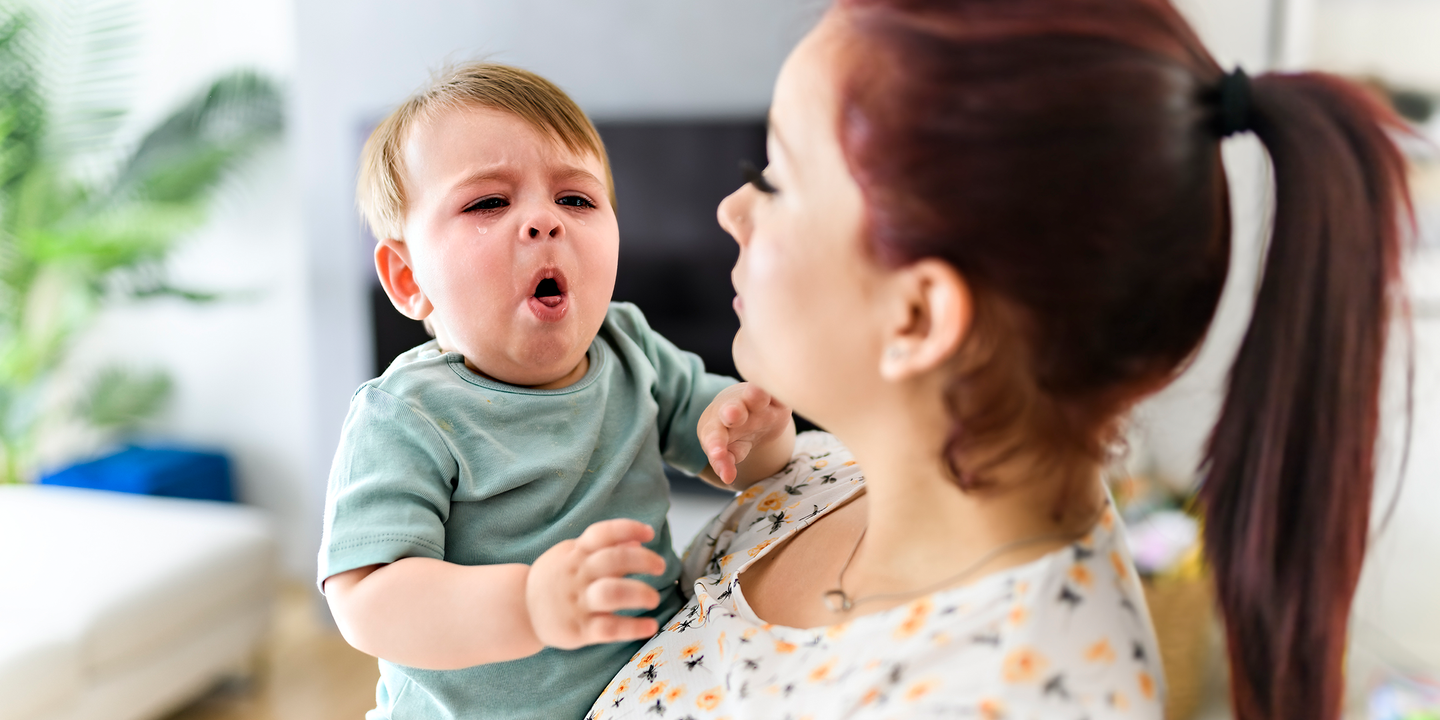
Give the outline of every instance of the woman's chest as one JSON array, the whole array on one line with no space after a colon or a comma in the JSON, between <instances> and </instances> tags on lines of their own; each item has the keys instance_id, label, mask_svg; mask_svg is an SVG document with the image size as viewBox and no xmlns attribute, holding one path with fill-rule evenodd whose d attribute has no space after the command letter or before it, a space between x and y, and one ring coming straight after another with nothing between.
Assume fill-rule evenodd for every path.
<instances>
[{"instance_id":1,"label":"woman's chest","mask_svg":"<svg viewBox=\"0 0 1440 720\"><path fill-rule=\"evenodd\" d=\"M767 623L796 628L814 628L832 625L848 618L831 611L824 601L825 592L834 589L849 552L864 526L866 498L862 495L825 515L803 531L795 533L744 569L738 576L744 600L757 617Z\"/></svg>"}]
</instances>

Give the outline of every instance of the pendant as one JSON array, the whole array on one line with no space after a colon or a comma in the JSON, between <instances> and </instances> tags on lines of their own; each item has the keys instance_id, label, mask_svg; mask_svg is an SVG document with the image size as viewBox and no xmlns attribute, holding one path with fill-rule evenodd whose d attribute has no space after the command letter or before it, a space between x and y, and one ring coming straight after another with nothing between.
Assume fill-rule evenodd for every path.
<instances>
[{"instance_id":1,"label":"pendant","mask_svg":"<svg viewBox=\"0 0 1440 720\"><path fill-rule=\"evenodd\" d=\"M825 592L823 596L824 603L830 611L837 613L850 611L853 607L853 603L850 597L843 590L837 588Z\"/></svg>"}]
</instances>

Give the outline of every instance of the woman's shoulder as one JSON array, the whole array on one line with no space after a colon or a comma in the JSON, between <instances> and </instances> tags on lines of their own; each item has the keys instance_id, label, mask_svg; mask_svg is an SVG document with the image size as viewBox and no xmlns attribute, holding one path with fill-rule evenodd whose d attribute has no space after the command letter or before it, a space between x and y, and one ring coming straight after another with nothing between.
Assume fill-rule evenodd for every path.
<instances>
[{"instance_id":1,"label":"woman's shoulder","mask_svg":"<svg viewBox=\"0 0 1440 720\"><path fill-rule=\"evenodd\" d=\"M1163 674L1155 638L1136 573L1124 543L1119 518L1108 508L1094 529L1084 537L1001 580L983 625L967 638L974 651L989 649L990 682L998 709L1003 705L1009 716L1049 717L1069 708L1091 718L1159 718L1163 716ZM947 593L935 596L941 605Z\"/></svg>"}]
</instances>

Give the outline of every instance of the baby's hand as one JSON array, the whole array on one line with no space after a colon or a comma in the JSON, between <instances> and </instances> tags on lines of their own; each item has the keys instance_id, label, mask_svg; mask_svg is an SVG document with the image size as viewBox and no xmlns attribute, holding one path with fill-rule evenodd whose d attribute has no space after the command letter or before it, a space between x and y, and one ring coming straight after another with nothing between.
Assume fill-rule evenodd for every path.
<instances>
[{"instance_id":1,"label":"baby's hand","mask_svg":"<svg viewBox=\"0 0 1440 720\"><path fill-rule=\"evenodd\" d=\"M659 630L655 618L635 618L612 614L619 610L656 608L660 601L659 593L644 582L624 577L631 574L663 575L666 565L662 556L640 545L654 538L654 530L644 523L627 519L614 519L591 524L578 539L560 542L545 552L532 564L525 588L526 604L536 637L547 646L569 649L595 644L649 638Z\"/></svg>"},{"instance_id":2,"label":"baby's hand","mask_svg":"<svg viewBox=\"0 0 1440 720\"><path fill-rule=\"evenodd\" d=\"M791 427L791 412L789 407L781 403L755 384L741 382L729 387L719 393L703 413L697 426L697 435L713 469L720 480L727 484L733 483L737 475L737 465L743 462L755 446L778 437Z\"/></svg>"}]
</instances>

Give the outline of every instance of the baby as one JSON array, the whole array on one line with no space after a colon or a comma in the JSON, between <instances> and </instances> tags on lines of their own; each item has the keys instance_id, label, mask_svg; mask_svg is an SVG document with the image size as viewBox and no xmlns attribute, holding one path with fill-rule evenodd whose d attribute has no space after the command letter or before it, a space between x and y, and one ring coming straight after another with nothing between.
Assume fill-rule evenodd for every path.
<instances>
[{"instance_id":1,"label":"baby","mask_svg":"<svg viewBox=\"0 0 1440 720\"><path fill-rule=\"evenodd\" d=\"M781 469L790 456L795 432L788 409L755 387L704 372L701 361L653 333L636 307L611 302L619 243L611 176L601 138L580 109L556 86L530 72L494 64L470 64L450 72L407 101L380 124L365 146L358 189L359 205L378 239L374 260L382 285L400 313L425 321L436 339L408 352L354 394L329 481L318 577L340 629L353 646L382 660L376 707L366 718L581 718L616 672L682 603L666 517L669 496L662 461L738 489Z\"/></svg>"}]
</instances>

